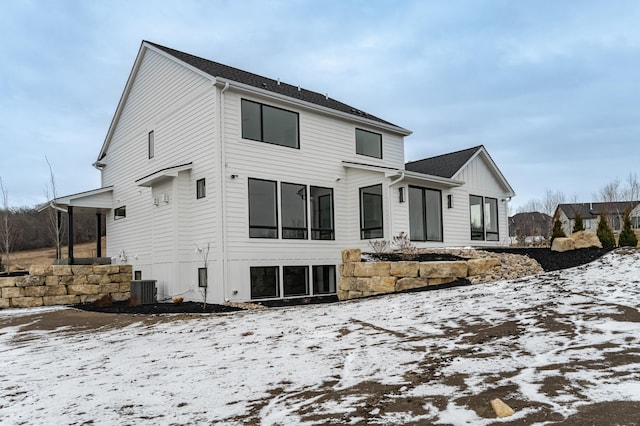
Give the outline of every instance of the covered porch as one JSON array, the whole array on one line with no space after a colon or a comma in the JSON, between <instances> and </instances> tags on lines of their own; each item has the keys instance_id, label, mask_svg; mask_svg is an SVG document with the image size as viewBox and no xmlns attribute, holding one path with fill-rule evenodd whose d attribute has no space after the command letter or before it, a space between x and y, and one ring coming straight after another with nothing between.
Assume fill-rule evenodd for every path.
<instances>
[{"instance_id":1,"label":"covered porch","mask_svg":"<svg viewBox=\"0 0 640 426\"><path fill-rule=\"evenodd\" d=\"M67 214L67 225L66 229L68 245L68 251L67 256L65 259L56 246L56 264L78 265L105 264L111 263L110 257L103 257L101 241L101 237L103 232L103 219L107 212L112 209L112 199L113 187L110 186L56 198L40 206L39 211L51 209L51 214L56 216L51 222L55 221L57 231L62 230L62 215ZM96 237L96 257L86 258L79 258L74 256L74 215L91 214L95 215Z\"/></svg>"}]
</instances>

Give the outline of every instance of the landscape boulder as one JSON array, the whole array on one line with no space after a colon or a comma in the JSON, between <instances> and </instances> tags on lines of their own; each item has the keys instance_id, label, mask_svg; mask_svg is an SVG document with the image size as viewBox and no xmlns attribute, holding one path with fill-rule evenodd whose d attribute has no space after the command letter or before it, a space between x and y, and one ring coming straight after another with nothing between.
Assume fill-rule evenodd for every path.
<instances>
[{"instance_id":1,"label":"landscape boulder","mask_svg":"<svg viewBox=\"0 0 640 426\"><path fill-rule=\"evenodd\" d=\"M575 242L572 238L566 237L556 237L553 241L551 248L552 251L561 252L569 251L575 249Z\"/></svg>"},{"instance_id":2,"label":"landscape boulder","mask_svg":"<svg viewBox=\"0 0 640 426\"><path fill-rule=\"evenodd\" d=\"M579 231L568 236L574 241L575 249L588 248L595 247L602 248L602 244L596 234L584 231Z\"/></svg>"}]
</instances>

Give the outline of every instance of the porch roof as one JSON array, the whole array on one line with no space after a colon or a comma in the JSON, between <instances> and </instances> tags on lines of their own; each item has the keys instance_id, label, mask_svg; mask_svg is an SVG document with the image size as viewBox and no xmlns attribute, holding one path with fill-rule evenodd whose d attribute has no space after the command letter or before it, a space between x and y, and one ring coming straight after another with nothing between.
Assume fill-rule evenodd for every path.
<instances>
[{"instance_id":1,"label":"porch roof","mask_svg":"<svg viewBox=\"0 0 640 426\"><path fill-rule=\"evenodd\" d=\"M69 207L73 207L75 213L90 213L99 212L112 209L113 203L112 198L113 186L110 186L101 188L64 196L50 200L38 206L36 210L41 211L50 208L54 208L67 212Z\"/></svg>"}]
</instances>

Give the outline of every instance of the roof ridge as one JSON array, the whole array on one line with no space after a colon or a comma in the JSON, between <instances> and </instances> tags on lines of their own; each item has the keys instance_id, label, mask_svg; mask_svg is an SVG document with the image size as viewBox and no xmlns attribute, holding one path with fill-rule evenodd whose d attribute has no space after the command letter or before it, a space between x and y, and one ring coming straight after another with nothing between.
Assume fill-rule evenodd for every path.
<instances>
[{"instance_id":1,"label":"roof ridge","mask_svg":"<svg viewBox=\"0 0 640 426\"><path fill-rule=\"evenodd\" d=\"M341 102L324 94L303 88L299 85L295 85L244 70L205 58L155 43L144 39L143 44L148 44L169 54L177 59L186 63L214 77L221 77L251 86L297 99L345 113L359 118L363 118L395 127L402 130L406 130L392 123L364 111ZM218 69L213 71L212 67ZM216 74L227 74L225 75L214 75Z\"/></svg>"}]
</instances>

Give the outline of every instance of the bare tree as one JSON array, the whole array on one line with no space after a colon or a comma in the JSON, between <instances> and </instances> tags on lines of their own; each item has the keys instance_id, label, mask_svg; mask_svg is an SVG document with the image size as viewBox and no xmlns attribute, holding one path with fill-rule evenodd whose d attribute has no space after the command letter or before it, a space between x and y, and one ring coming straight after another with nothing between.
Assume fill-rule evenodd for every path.
<instances>
[{"instance_id":1,"label":"bare tree","mask_svg":"<svg viewBox=\"0 0 640 426\"><path fill-rule=\"evenodd\" d=\"M542 202L538 199L530 199L525 204L517 208L517 213L521 213L540 212L543 210Z\"/></svg>"},{"instance_id":2,"label":"bare tree","mask_svg":"<svg viewBox=\"0 0 640 426\"><path fill-rule=\"evenodd\" d=\"M566 202L566 198L565 194L561 191L554 191L549 188L545 189L545 194L542 203L543 212L550 216L553 216L558 205Z\"/></svg>"},{"instance_id":3,"label":"bare tree","mask_svg":"<svg viewBox=\"0 0 640 426\"><path fill-rule=\"evenodd\" d=\"M60 219L60 213L61 209L56 205L57 193L55 175L52 167L46 155L45 156L49 171L49 183L45 188L45 193L49 203L49 207L47 216L49 232L56 249L56 259L60 259L62 252L62 234L63 236L62 222Z\"/></svg>"},{"instance_id":4,"label":"bare tree","mask_svg":"<svg viewBox=\"0 0 640 426\"><path fill-rule=\"evenodd\" d=\"M11 267L10 256L13 248L15 235L15 230L10 220L11 212L9 205L8 191L4 186L2 178L0 176L0 191L2 194L2 204L3 208L0 212L0 253L3 254L6 260L5 262L6 271L10 273L10 265Z\"/></svg>"},{"instance_id":5,"label":"bare tree","mask_svg":"<svg viewBox=\"0 0 640 426\"><path fill-rule=\"evenodd\" d=\"M626 201L636 201L640 200L640 184L638 180L637 174L634 172L630 172L625 180L625 185L623 193L623 199Z\"/></svg>"},{"instance_id":6,"label":"bare tree","mask_svg":"<svg viewBox=\"0 0 640 426\"><path fill-rule=\"evenodd\" d=\"M605 185L599 189L597 193L593 194L594 198L598 201L605 203L611 203L619 201L622 198L621 191L620 179L616 179Z\"/></svg>"}]
</instances>

